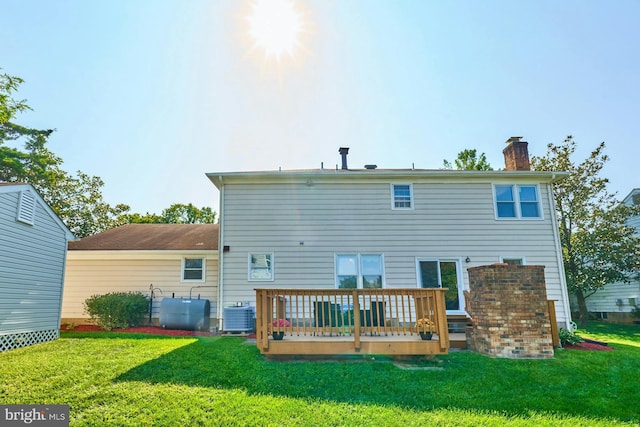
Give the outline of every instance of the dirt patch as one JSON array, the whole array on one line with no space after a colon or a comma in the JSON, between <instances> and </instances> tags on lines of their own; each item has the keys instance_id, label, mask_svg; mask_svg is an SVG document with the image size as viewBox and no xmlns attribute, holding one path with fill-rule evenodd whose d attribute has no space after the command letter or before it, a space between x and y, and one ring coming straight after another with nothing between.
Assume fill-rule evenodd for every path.
<instances>
[{"instance_id":1,"label":"dirt patch","mask_svg":"<svg viewBox=\"0 0 640 427\"><path fill-rule=\"evenodd\" d=\"M566 349L575 350L581 350L602 351L613 351L614 349L610 347L603 343L599 343L597 342L585 340L579 344L573 345L567 344L563 347Z\"/></svg>"},{"instance_id":2,"label":"dirt patch","mask_svg":"<svg viewBox=\"0 0 640 427\"><path fill-rule=\"evenodd\" d=\"M213 334L209 332L184 330L166 329L156 326L141 326L137 327L134 327L122 329L112 329L111 332L140 333L154 335L177 336L212 336ZM71 328L66 325L61 326L61 331L82 332L105 332L105 330L96 325L83 324L72 327Z\"/></svg>"}]
</instances>

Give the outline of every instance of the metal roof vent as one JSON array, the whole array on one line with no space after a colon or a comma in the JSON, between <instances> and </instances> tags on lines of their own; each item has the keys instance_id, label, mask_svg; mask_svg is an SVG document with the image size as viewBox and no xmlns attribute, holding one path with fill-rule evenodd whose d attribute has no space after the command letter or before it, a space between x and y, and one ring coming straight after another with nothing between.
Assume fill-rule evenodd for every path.
<instances>
[{"instance_id":1,"label":"metal roof vent","mask_svg":"<svg viewBox=\"0 0 640 427\"><path fill-rule=\"evenodd\" d=\"M364 165L364 168L369 170L373 170L377 169L377 165L373 164L368 164Z\"/></svg>"}]
</instances>

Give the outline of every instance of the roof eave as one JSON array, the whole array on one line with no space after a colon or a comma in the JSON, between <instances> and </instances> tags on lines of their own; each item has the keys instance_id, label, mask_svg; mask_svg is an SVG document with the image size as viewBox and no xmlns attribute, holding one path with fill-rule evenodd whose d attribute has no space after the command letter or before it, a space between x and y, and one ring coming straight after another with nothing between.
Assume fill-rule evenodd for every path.
<instances>
[{"instance_id":1,"label":"roof eave","mask_svg":"<svg viewBox=\"0 0 640 427\"><path fill-rule=\"evenodd\" d=\"M306 171L263 171L229 172L207 173L206 175L219 190L226 181L249 181L271 179L281 180L308 179L343 179L347 177L361 179L409 179L413 178L442 179L474 179L494 180L517 179L533 179L543 182L555 182L565 178L570 173L562 171L555 172L549 171L477 171L455 170L336 170L310 170Z\"/></svg>"}]
</instances>

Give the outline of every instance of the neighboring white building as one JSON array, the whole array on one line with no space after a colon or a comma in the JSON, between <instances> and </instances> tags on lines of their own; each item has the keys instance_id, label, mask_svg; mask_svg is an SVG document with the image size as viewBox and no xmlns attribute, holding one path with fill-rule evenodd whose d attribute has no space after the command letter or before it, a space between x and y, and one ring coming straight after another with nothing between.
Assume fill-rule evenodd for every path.
<instances>
[{"instance_id":1,"label":"neighboring white building","mask_svg":"<svg viewBox=\"0 0 640 427\"><path fill-rule=\"evenodd\" d=\"M90 317L85 311L84 302L88 297L115 292L140 292L148 296L154 294L152 319L155 323L159 315L158 311L162 298L179 298L198 297L209 300L213 311L216 303L218 270L218 224L129 224L69 243L64 296L62 307L62 321L72 323L87 323Z\"/></svg>"},{"instance_id":2,"label":"neighboring white building","mask_svg":"<svg viewBox=\"0 0 640 427\"><path fill-rule=\"evenodd\" d=\"M630 314L635 306L640 306L640 281L628 283L622 283L608 284L585 300L586 301L588 310L599 318L617 321L629 321L634 320ZM627 205L640 205L640 188L635 188L624 198L623 203ZM633 216L627 223L635 229L640 235L640 216Z\"/></svg>"},{"instance_id":3,"label":"neighboring white building","mask_svg":"<svg viewBox=\"0 0 640 427\"><path fill-rule=\"evenodd\" d=\"M60 317L64 278L67 241L74 238L72 234L30 184L15 184L2 182L0 186L0 293L2 297L0 304L0 352L59 338Z\"/></svg>"},{"instance_id":4,"label":"neighboring white building","mask_svg":"<svg viewBox=\"0 0 640 427\"><path fill-rule=\"evenodd\" d=\"M556 300L556 314L559 324L566 328L571 319L551 187L553 182L564 177L566 173L530 171L527 144L516 137L510 139L504 152L508 170L492 171L426 170L389 170L369 165L362 169L349 169L347 165L347 149L341 149L342 169L208 173L208 177L220 191L220 239L218 320L222 322L222 308L243 300L255 304L254 288L290 288L373 287L396 288L419 287L449 287L446 298L448 315L465 314L463 291L468 289L467 268L501 262L544 265L548 299Z\"/></svg>"}]
</instances>

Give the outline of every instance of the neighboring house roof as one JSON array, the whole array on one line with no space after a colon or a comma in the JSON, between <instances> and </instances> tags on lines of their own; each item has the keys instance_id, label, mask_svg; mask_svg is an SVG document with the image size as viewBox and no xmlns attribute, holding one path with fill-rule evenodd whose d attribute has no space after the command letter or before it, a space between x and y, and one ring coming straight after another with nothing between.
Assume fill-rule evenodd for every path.
<instances>
[{"instance_id":1,"label":"neighboring house roof","mask_svg":"<svg viewBox=\"0 0 640 427\"><path fill-rule=\"evenodd\" d=\"M33 193L39 201L41 206L60 228L62 229L66 236L67 240L73 240L75 237L64 223L39 194L32 185L26 183L8 182L0 182L0 193L10 193L27 191Z\"/></svg>"},{"instance_id":2,"label":"neighboring house roof","mask_svg":"<svg viewBox=\"0 0 640 427\"><path fill-rule=\"evenodd\" d=\"M255 180L264 183L269 180L284 181L289 180L293 182L300 179L307 180L311 184L313 179L341 180L346 178L351 180L384 179L427 179L478 180L487 179L491 180L514 179L535 180L539 182L555 182L569 175L569 172L529 171L513 171L509 170L487 171L436 169L350 169L346 170L338 169L310 169L304 170L260 171L230 172L215 172L206 174L216 187L221 188L227 182L238 180L245 181Z\"/></svg>"},{"instance_id":3,"label":"neighboring house roof","mask_svg":"<svg viewBox=\"0 0 640 427\"><path fill-rule=\"evenodd\" d=\"M624 198L623 203L624 203L628 205L639 205L640 203L640 188L635 188Z\"/></svg>"},{"instance_id":4,"label":"neighboring house roof","mask_svg":"<svg viewBox=\"0 0 640 427\"><path fill-rule=\"evenodd\" d=\"M218 224L128 224L74 241L69 242L68 249L73 250L218 250Z\"/></svg>"}]
</instances>

